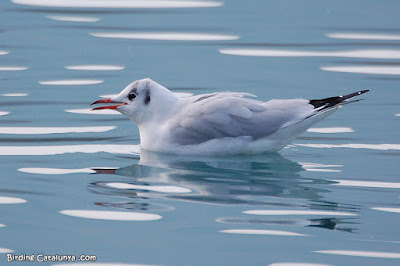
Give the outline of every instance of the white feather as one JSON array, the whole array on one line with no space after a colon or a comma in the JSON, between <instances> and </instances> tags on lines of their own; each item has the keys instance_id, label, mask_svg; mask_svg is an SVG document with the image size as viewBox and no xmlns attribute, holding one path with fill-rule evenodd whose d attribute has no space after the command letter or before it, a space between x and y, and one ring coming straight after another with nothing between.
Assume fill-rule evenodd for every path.
<instances>
[{"instance_id":1,"label":"white feather","mask_svg":"<svg viewBox=\"0 0 400 266\"><path fill-rule=\"evenodd\" d=\"M245 97L256 97L248 93L225 92L205 94L182 98L178 97L161 85L149 79L132 82L117 96L113 99L127 104L120 106L117 110L126 115L139 126L141 141L141 147L148 150L174 153L191 154L221 154L250 153L281 150L295 138L313 124L334 112L337 108L329 108L324 111L317 109L307 100L301 99L261 101ZM134 101L127 100L127 95L132 91L138 94ZM144 95L150 96L151 100L146 101Z\"/></svg>"}]
</instances>

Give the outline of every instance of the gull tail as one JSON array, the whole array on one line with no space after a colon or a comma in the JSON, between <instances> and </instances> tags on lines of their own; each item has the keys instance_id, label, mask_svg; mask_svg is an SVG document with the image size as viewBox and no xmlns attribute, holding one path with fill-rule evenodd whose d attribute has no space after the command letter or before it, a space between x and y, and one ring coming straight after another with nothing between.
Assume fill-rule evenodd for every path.
<instances>
[{"instance_id":1,"label":"gull tail","mask_svg":"<svg viewBox=\"0 0 400 266\"><path fill-rule=\"evenodd\" d=\"M282 127L275 133L273 134L275 138L282 140L276 143L273 149L277 151L284 147L297 137L313 125L318 122L330 115L338 109L341 105L353 102L361 101L359 100L349 100L352 98L368 92L370 90L364 90L356 92L346 95L333 97L322 99L310 100L309 104L314 106L314 109L310 115L287 123Z\"/></svg>"},{"instance_id":2,"label":"gull tail","mask_svg":"<svg viewBox=\"0 0 400 266\"><path fill-rule=\"evenodd\" d=\"M283 125L283 127L287 127L307 120L310 126L328 116L338 109L342 105L354 102L362 101L360 100L362 99L348 100L354 97L358 96L367 92L370 90L363 90L342 96L338 96L321 99L308 100L310 105L314 106L314 109L311 114L305 117L302 117L296 120L291 121Z\"/></svg>"},{"instance_id":3,"label":"gull tail","mask_svg":"<svg viewBox=\"0 0 400 266\"><path fill-rule=\"evenodd\" d=\"M361 91L360 91L349 94L342 96L338 96L322 99L320 99L310 100L309 103L314 106L315 109L318 109L318 111L325 111L333 107L338 107L336 106L346 104L348 103L361 101L360 99L356 100L348 100L354 97L358 96L367 92L369 92L369 90L363 90Z\"/></svg>"}]
</instances>

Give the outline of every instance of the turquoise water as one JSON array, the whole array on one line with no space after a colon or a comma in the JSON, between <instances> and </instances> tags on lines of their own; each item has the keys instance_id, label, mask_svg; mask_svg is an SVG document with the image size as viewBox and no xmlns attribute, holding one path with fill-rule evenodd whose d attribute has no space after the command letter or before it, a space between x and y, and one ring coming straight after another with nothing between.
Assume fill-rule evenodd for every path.
<instances>
[{"instance_id":1,"label":"turquoise water","mask_svg":"<svg viewBox=\"0 0 400 266\"><path fill-rule=\"evenodd\" d=\"M138 1L122 1L123 6L115 9L116 1L56 1L52 3L68 3L71 7L37 6L41 1L16 0L0 2L0 163L2 171L0 193L0 265L6 264L8 254L35 255L35 265L59 265L63 262L38 262L36 255L75 255L77 262L81 255L96 255L96 263L163 265L267 265L277 263L298 263L340 265L398 265L400 256L400 210L399 151L400 111L398 86L400 71L400 34L398 14L399 4L395 1L270 1L184 2L185 7L164 8L153 2L155 8L137 7ZM88 112L89 104L100 97L117 93L130 82L148 76L182 96L217 91L243 91L255 94L262 100L274 98L322 98L371 88L364 101L346 106L314 127L279 153L225 157L186 157L144 152L140 154L138 128L122 115ZM109 3L101 8L75 5Z\"/></svg>"}]
</instances>

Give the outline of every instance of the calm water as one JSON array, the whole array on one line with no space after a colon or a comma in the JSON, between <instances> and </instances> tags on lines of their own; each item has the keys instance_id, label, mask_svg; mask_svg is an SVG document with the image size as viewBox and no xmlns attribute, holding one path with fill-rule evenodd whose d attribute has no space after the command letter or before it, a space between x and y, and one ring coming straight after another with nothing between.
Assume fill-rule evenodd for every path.
<instances>
[{"instance_id":1,"label":"calm water","mask_svg":"<svg viewBox=\"0 0 400 266\"><path fill-rule=\"evenodd\" d=\"M99 1L74 1L54 0L51 6L40 6L44 1L26 0L0 1L0 181L0 239L1 265L6 264L6 254L83 255L97 255L97 264L196 265L264 265L284 263L343 265L400 265L400 182L399 177L400 135L400 34L399 3L394 1L245 1L207 2ZM131 81L149 76L182 96L226 90L251 92L263 100L274 98L314 98L334 96L362 89L371 89L363 102L347 106L317 125L278 154L208 158L186 157L140 152L138 129L120 114L88 112L89 103L103 96L117 93ZM42 265L61 265L61 262L36 263Z\"/></svg>"}]
</instances>

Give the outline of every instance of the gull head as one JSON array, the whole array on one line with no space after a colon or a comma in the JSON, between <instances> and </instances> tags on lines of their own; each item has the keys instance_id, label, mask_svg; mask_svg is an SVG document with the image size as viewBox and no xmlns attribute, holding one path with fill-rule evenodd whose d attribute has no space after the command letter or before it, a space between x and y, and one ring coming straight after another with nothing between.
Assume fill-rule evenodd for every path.
<instances>
[{"instance_id":1,"label":"gull head","mask_svg":"<svg viewBox=\"0 0 400 266\"><path fill-rule=\"evenodd\" d=\"M115 104L93 108L92 110L99 110L110 109L115 110L123 114L129 118L139 126L146 122L161 119L167 115L175 103L179 99L172 92L156 82L148 78L145 79L137 80L131 83L127 86L116 96L112 98L103 99L95 101L90 105L99 104Z\"/></svg>"}]
</instances>

